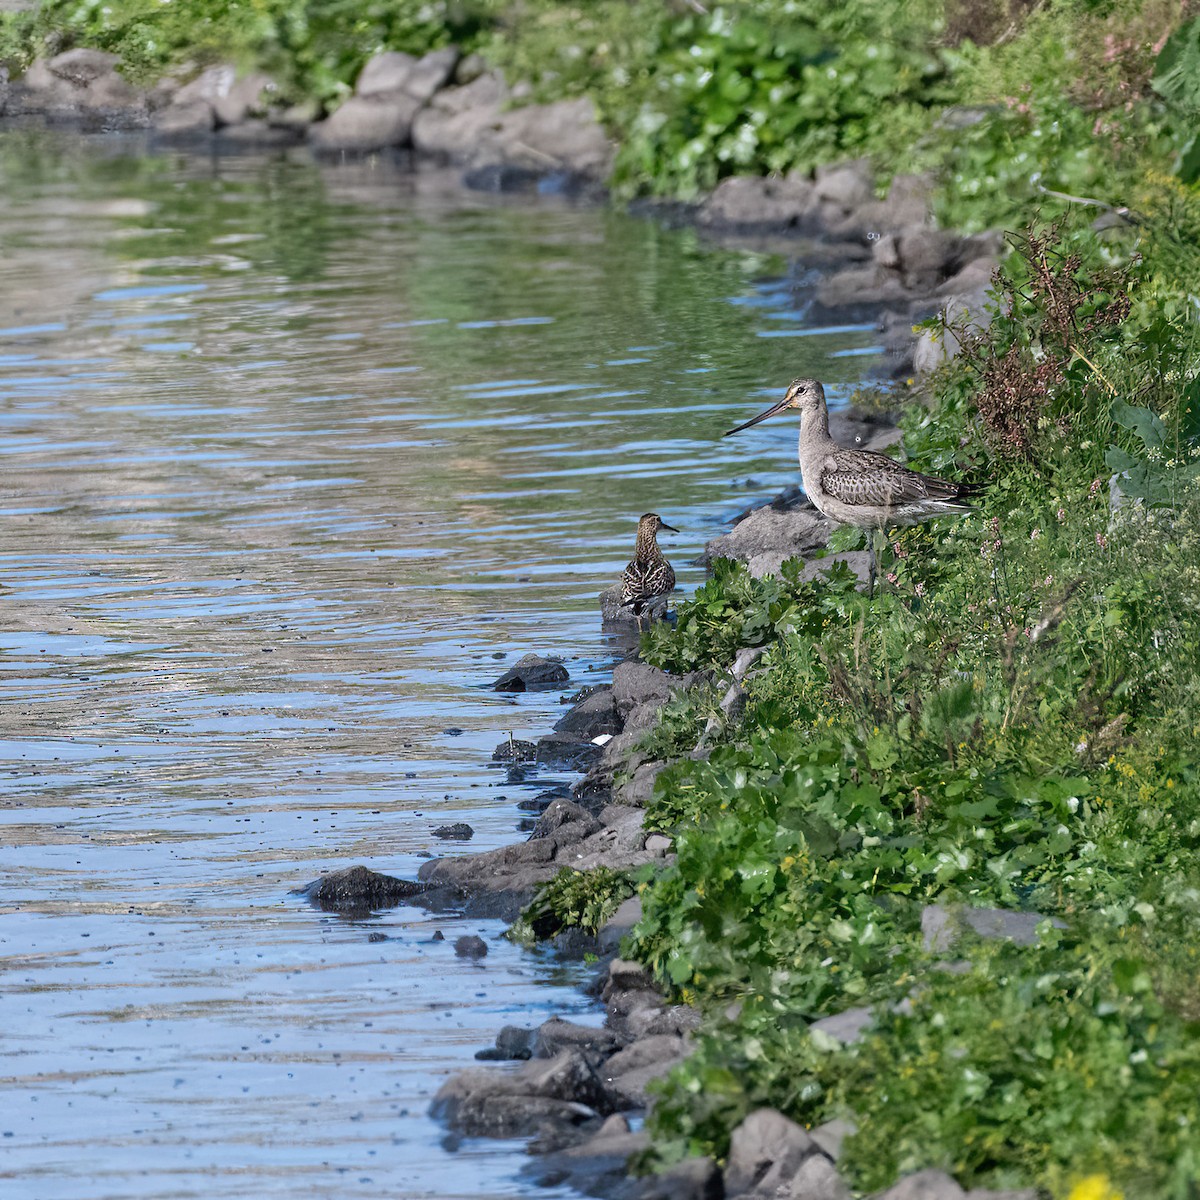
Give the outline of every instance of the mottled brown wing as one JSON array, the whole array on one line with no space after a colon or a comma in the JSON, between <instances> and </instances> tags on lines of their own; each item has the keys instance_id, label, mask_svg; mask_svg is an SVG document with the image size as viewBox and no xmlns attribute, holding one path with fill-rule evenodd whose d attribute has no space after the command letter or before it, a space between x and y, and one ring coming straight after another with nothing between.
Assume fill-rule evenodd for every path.
<instances>
[{"instance_id":1,"label":"mottled brown wing","mask_svg":"<svg viewBox=\"0 0 1200 1200\"><path fill-rule=\"evenodd\" d=\"M621 602L623 606L645 601L670 592L674 589L675 579L673 570L665 558L660 557L652 560L636 559L629 563L623 574L622 581Z\"/></svg>"},{"instance_id":2,"label":"mottled brown wing","mask_svg":"<svg viewBox=\"0 0 1200 1200\"><path fill-rule=\"evenodd\" d=\"M845 451L829 464L822 473L820 483L824 491L843 503L856 506L871 505L890 507L925 500L955 500L966 493L960 485L916 472L883 455L868 451Z\"/></svg>"}]
</instances>

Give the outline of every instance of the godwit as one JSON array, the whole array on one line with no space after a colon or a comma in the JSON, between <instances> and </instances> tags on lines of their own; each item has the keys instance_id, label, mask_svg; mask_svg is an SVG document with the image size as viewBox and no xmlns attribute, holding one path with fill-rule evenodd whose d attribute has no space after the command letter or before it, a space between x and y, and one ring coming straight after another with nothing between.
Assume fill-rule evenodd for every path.
<instances>
[{"instance_id":1,"label":"godwit","mask_svg":"<svg viewBox=\"0 0 1200 1200\"><path fill-rule=\"evenodd\" d=\"M634 556L622 575L621 607L631 607L640 627L642 612L650 610L651 616L661 597L663 608L667 607L665 598L675 587L675 573L657 543L657 531L664 530L679 532L675 528L665 524L656 513L647 513L639 519Z\"/></svg>"},{"instance_id":2,"label":"godwit","mask_svg":"<svg viewBox=\"0 0 1200 1200\"><path fill-rule=\"evenodd\" d=\"M800 379L793 381L780 401L745 423L726 432L727 437L788 409L798 409L801 416L798 450L803 488L815 507L832 522L869 530L869 593L873 595L877 566L876 536L891 526L908 525L942 515L960 514L971 510L968 487L917 472L880 453L843 447L831 438L828 428L828 412L823 385L815 379Z\"/></svg>"}]
</instances>

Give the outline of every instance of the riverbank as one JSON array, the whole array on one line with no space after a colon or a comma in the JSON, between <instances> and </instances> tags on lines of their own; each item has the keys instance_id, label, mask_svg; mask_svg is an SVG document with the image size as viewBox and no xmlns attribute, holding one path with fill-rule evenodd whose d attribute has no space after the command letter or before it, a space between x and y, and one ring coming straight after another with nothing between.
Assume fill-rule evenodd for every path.
<instances>
[{"instance_id":1,"label":"riverbank","mask_svg":"<svg viewBox=\"0 0 1200 1200\"><path fill-rule=\"evenodd\" d=\"M181 149L204 155L306 149L323 161L363 160L373 155L407 156L414 170L432 167L450 171L466 189L517 195L559 195L577 202L604 201L616 151L589 100L510 106L522 93L451 48L422 58L388 51L369 60L357 79L355 93L330 116L319 120L318 110L283 103L278 84L262 73L239 77L232 63L210 68L185 85L168 78L145 90L126 83L115 55L80 48L34 63L20 81L0 84L0 120L11 126L42 125L91 131L145 130L151 149ZM855 160L784 178L733 176L701 200L668 210L672 221L687 220L718 245L786 255L805 309L826 325L876 321L887 356L886 374L898 379L934 369L944 357L941 345L927 337L918 353L912 327L942 310L986 322L986 294L1003 245L998 234L959 235L936 227L934 180L928 176L897 174L883 188L869 160ZM657 204L642 207L653 219L666 214Z\"/></svg>"}]
</instances>

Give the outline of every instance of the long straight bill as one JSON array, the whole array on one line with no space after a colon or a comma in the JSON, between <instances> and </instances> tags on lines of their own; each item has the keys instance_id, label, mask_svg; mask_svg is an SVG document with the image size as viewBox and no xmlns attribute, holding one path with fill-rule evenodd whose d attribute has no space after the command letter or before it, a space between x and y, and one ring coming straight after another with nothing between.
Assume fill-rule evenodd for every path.
<instances>
[{"instance_id":1,"label":"long straight bill","mask_svg":"<svg viewBox=\"0 0 1200 1200\"><path fill-rule=\"evenodd\" d=\"M727 431L723 436L729 436L755 425L775 415L788 407L788 395L764 411L743 424Z\"/></svg>"}]
</instances>

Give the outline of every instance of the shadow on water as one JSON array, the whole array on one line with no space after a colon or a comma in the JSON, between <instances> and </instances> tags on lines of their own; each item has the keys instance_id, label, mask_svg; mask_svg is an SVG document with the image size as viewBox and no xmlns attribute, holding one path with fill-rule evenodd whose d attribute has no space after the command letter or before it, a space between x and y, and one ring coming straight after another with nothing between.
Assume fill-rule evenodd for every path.
<instances>
[{"instance_id":1,"label":"shadow on water","mask_svg":"<svg viewBox=\"0 0 1200 1200\"><path fill-rule=\"evenodd\" d=\"M718 434L795 374L849 383L874 342L870 328L811 329L776 260L709 250L695 236L600 210L469 196L433 172L410 177L368 166L320 170L302 158L210 159L138 154L136 143L24 134L0 136L0 453L0 1004L7 1020L0 1046L0 1185L43 1200L294 1195L484 1197L519 1194L520 1147L469 1142L450 1153L425 1108L441 1080L507 1023L533 1024L554 1012L597 1021L573 967L508 945L498 924L401 907L362 921L321 914L288 892L324 870L360 862L409 879L430 853L464 853L512 841L525 799L547 779L510 777L488 762L498 741L543 733L560 712L558 693L501 696L486 685L528 649L565 656L574 687L603 680L617 651L600 631L595 598L628 560L637 515L654 509L685 531L665 544L686 590L702 578L691 562L722 519L791 480L792 429L768 425L734 444ZM482 934L491 952L477 963L453 957L460 933ZM470 842L441 843L431 830L450 821L471 824Z\"/></svg>"}]
</instances>

